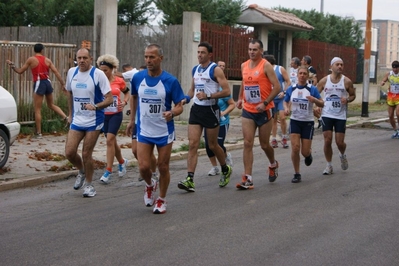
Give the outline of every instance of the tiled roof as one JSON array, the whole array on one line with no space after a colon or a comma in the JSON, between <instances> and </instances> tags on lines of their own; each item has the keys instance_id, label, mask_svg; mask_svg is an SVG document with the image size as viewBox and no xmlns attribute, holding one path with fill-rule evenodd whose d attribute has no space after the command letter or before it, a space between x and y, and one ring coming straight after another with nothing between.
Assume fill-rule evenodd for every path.
<instances>
[{"instance_id":1,"label":"tiled roof","mask_svg":"<svg viewBox=\"0 0 399 266\"><path fill-rule=\"evenodd\" d=\"M310 25L295 15L291 13L283 12L278 10L270 9L259 6L256 4L250 4L246 10L255 10L259 12L264 16L269 19L274 23L276 23L284 25L298 27L307 30L312 30L315 28L314 27Z\"/></svg>"}]
</instances>

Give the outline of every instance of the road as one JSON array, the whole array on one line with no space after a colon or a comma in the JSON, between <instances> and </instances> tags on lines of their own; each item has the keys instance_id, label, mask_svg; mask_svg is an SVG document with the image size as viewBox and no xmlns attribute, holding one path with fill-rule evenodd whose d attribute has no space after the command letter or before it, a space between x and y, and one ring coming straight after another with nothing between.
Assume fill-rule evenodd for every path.
<instances>
[{"instance_id":1,"label":"road","mask_svg":"<svg viewBox=\"0 0 399 266\"><path fill-rule=\"evenodd\" d=\"M313 163L309 168L301 164L302 183L291 184L293 169L290 158L290 150L276 149L276 156L280 163L279 177L274 184L267 181L265 157L257 146L254 150L254 191L237 191L234 184L239 181L242 167L241 150L231 151L235 162L231 184L224 188L218 188L218 177L208 177L209 164L206 157L200 157L196 175L196 193L187 193L177 189L177 182L186 175L186 161L171 161L172 179L167 198L168 203L167 214L155 215L143 203L143 184L137 181L137 169L130 169L127 177L114 180L108 187L96 183L97 196L93 198L82 198L82 191L73 191L73 179L60 181L37 187L0 192L0 265L308 265L399 265L399 202L398 153L399 141L389 139L390 131L383 128L352 128L347 130L349 170L343 172L340 168L337 150L334 146L334 174L330 176L321 175L325 165L320 132L315 136L313 146Z\"/></svg>"}]
</instances>

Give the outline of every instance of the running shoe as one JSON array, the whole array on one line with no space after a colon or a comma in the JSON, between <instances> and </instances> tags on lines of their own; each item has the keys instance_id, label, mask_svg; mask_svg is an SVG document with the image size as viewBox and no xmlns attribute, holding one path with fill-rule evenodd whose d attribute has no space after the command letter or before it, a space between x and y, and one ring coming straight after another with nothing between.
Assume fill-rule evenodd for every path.
<instances>
[{"instance_id":1,"label":"running shoe","mask_svg":"<svg viewBox=\"0 0 399 266\"><path fill-rule=\"evenodd\" d=\"M277 148L278 147L278 143L276 139L272 139L271 144L271 145L273 148Z\"/></svg>"},{"instance_id":2,"label":"running shoe","mask_svg":"<svg viewBox=\"0 0 399 266\"><path fill-rule=\"evenodd\" d=\"M167 207L166 201L162 200L163 199L158 198L155 203L155 208L154 206L153 213L156 214L162 214L166 212L166 205Z\"/></svg>"},{"instance_id":3,"label":"running shoe","mask_svg":"<svg viewBox=\"0 0 399 266\"><path fill-rule=\"evenodd\" d=\"M306 166L310 166L312 164L313 160L312 154L311 154L307 157L305 157L305 164Z\"/></svg>"},{"instance_id":4,"label":"running shoe","mask_svg":"<svg viewBox=\"0 0 399 266\"><path fill-rule=\"evenodd\" d=\"M217 166L213 166L215 167L212 167L210 171L208 172L208 176L212 176L219 175L220 173L219 168Z\"/></svg>"},{"instance_id":5,"label":"running shoe","mask_svg":"<svg viewBox=\"0 0 399 266\"><path fill-rule=\"evenodd\" d=\"M110 182L111 176L111 172L110 172L107 170L106 170L102 177L100 179L101 182L105 184L109 184Z\"/></svg>"},{"instance_id":6,"label":"running shoe","mask_svg":"<svg viewBox=\"0 0 399 266\"><path fill-rule=\"evenodd\" d=\"M301 175L299 174L294 174L294 176L291 182L293 183L297 183L301 182Z\"/></svg>"},{"instance_id":7,"label":"running shoe","mask_svg":"<svg viewBox=\"0 0 399 266\"><path fill-rule=\"evenodd\" d=\"M228 169L228 171L227 172L223 172L220 179L219 185L220 187L224 187L229 183L231 174L232 174L232 170L231 166L227 165Z\"/></svg>"},{"instance_id":8,"label":"running shoe","mask_svg":"<svg viewBox=\"0 0 399 266\"><path fill-rule=\"evenodd\" d=\"M318 128L317 126L318 130L322 125L322 120L320 117L318 120Z\"/></svg>"},{"instance_id":9,"label":"running shoe","mask_svg":"<svg viewBox=\"0 0 399 266\"><path fill-rule=\"evenodd\" d=\"M323 170L323 175L329 175L333 174L333 168L334 167L327 165L324 171Z\"/></svg>"},{"instance_id":10,"label":"running shoe","mask_svg":"<svg viewBox=\"0 0 399 266\"><path fill-rule=\"evenodd\" d=\"M285 137L283 137L281 141L281 143L283 147L284 149L285 147L285 149L289 147L289 146L287 142L287 138Z\"/></svg>"},{"instance_id":11,"label":"running shoe","mask_svg":"<svg viewBox=\"0 0 399 266\"><path fill-rule=\"evenodd\" d=\"M247 175L243 175L242 177L242 181L240 183L236 184L236 188L242 190L252 189L254 188L253 181L250 179L249 179Z\"/></svg>"},{"instance_id":12,"label":"running shoe","mask_svg":"<svg viewBox=\"0 0 399 266\"><path fill-rule=\"evenodd\" d=\"M34 134L35 135L31 138L36 139L42 139L42 134L41 133L38 133Z\"/></svg>"},{"instance_id":13,"label":"running shoe","mask_svg":"<svg viewBox=\"0 0 399 266\"><path fill-rule=\"evenodd\" d=\"M145 188L144 199L145 205L148 207L150 207L154 205L154 193L152 192L155 192L157 187L157 182L154 180L152 180L152 184L153 185L149 186L146 184Z\"/></svg>"},{"instance_id":14,"label":"running shoe","mask_svg":"<svg viewBox=\"0 0 399 266\"><path fill-rule=\"evenodd\" d=\"M79 189L84 185L85 181L85 175L80 173L78 173L77 177L76 175L76 180L74 185L74 189L77 190Z\"/></svg>"},{"instance_id":15,"label":"running shoe","mask_svg":"<svg viewBox=\"0 0 399 266\"><path fill-rule=\"evenodd\" d=\"M96 195L96 191L92 185L88 185L90 186L87 186L84 188L83 197L94 197Z\"/></svg>"},{"instance_id":16,"label":"running shoe","mask_svg":"<svg viewBox=\"0 0 399 266\"><path fill-rule=\"evenodd\" d=\"M342 170L347 170L348 168L348 162L346 156L347 155L340 155L341 166Z\"/></svg>"},{"instance_id":17,"label":"running shoe","mask_svg":"<svg viewBox=\"0 0 399 266\"><path fill-rule=\"evenodd\" d=\"M123 164L119 164L118 167L118 171L119 177L123 177L126 173L127 172L127 168L128 160L126 159L124 159L124 163Z\"/></svg>"},{"instance_id":18,"label":"running shoe","mask_svg":"<svg viewBox=\"0 0 399 266\"><path fill-rule=\"evenodd\" d=\"M233 167L233 163L234 165L232 158L231 153L227 153L226 162L226 164L231 166L232 167Z\"/></svg>"},{"instance_id":19,"label":"running shoe","mask_svg":"<svg viewBox=\"0 0 399 266\"><path fill-rule=\"evenodd\" d=\"M179 189L181 189L185 190L189 192L195 192L195 184L193 180L191 179L193 178L187 177L185 180L179 181L178 186Z\"/></svg>"},{"instance_id":20,"label":"running shoe","mask_svg":"<svg viewBox=\"0 0 399 266\"><path fill-rule=\"evenodd\" d=\"M154 181L159 181L159 178L158 173L154 172L152 175L152 179L156 180Z\"/></svg>"},{"instance_id":21,"label":"running shoe","mask_svg":"<svg viewBox=\"0 0 399 266\"><path fill-rule=\"evenodd\" d=\"M391 139L394 139L399 138L399 132L397 129L396 131L395 129L394 134L392 134Z\"/></svg>"},{"instance_id":22,"label":"running shoe","mask_svg":"<svg viewBox=\"0 0 399 266\"><path fill-rule=\"evenodd\" d=\"M273 182L277 179L278 175L278 169L279 165L277 161L276 162L276 166L274 167L270 167L269 165L269 182Z\"/></svg>"}]
</instances>

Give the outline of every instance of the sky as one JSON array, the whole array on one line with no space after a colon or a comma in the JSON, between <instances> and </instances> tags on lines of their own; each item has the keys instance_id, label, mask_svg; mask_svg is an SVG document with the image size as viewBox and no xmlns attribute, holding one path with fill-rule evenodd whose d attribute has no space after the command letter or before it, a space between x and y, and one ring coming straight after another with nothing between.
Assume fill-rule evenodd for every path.
<instances>
[{"instance_id":1,"label":"sky","mask_svg":"<svg viewBox=\"0 0 399 266\"><path fill-rule=\"evenodd\" d=\"M304 1L298 0L280 0L276 1L266 0L246 0L246 5L255 4L267 8L272 8L280 6L287 8L292 8L302 10L310 10L314 9L320 12L322 1L324 2L324 7L323 9L325 14L331 14L344 17L353 17L357 20L366 20L368 0L309 0ZM378 19L385 20L392 20L399 21L399 15L398 11L399 5L399 0L372 0L372 20Z\"/></svg>"}]
</instances>

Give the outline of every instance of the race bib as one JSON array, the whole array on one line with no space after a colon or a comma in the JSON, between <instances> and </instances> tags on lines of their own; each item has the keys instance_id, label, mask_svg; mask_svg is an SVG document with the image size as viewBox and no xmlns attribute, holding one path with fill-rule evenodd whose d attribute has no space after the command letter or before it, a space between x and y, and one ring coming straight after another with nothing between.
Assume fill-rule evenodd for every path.
<instances>
[{"instance_id":1,"label":"race bib","mask_svg":"<svg viewBox=\"0 0 399 266\"><path fill-rule=\"evenodd\" d=\"M308 99L304 98L293 98L292 101L292 109L294 113L300 116L306 116L309 112L309 103Z\"/></svg>"},{"instance_id":2,"label":"race bib","mask_svg":"<svg viewBox=\"0 0 399 266\"><path fill-rule=\"evenodd\" d=\"M117 96L113 96L113 100L112 104L105 108L105 112L111 112L116 113L118 110L117 105L118 107L118 98Z\"/></svg>"},{"instance_id":3,"label":"race bib","mask_svg":"<svg viewBox=\"0 0 399 266\"><path fill-rule=\"evenodd\" d=\"M390 92L395 94L399 94L399 84L391 84L390 87Z\"/></svg>"},{"instance_id":4,"label":"race bib","mask_svg":"<svg viewBox=\"0 0 399 266\"><path fill-rule=\"evenodd\" d=\"M163 118L162 114L164 110L164 105L161 99L142 98L140 106L141 110L141 118L143 119L147 118L154 119L161 119Z\"/></svg>"},{"instance_id":5,"label":"race bib","mask_svg":"<svg viewBox=\"0 0 399 266\"><path fill-rule=\"evenodd\" d=\"M87 110L86 106L89 104L91 104L90 98L86 98L74 97L74 103L75 113L82 116L87 116L87 117L91 116L95 116L95 112L92 110Z\"/></svg>"},{"instance_id":6,"label":"race bib","mask_svg":"<svg viewBox=\"0 0 399 266\"><path fill-rule=\"evenodd\" d=\"M245 86L244 89L245 100L249 103L259 103L261 102L261 98L260 89L259 85L255 85L251 86Z\"/></svg>"},{"instance_id":7,"label":"race bib","mask_svg":"<svg viewBox=\"0 0 399 266\"><path fill-rule=\"evenodd\" d=\"M341 98L337 96L332 96L334 97L327 97L325 101L325 107L331 112L336 113L340 113L342 107Z\"/></svg>"},{"instance_id":8,"label":"race bib","mask_svg":"<svg viewBox=\"0 0 399 266\"><path fill-rule=\"evenodd\" d=\"M195 96L197 93L204 92L205 92L205 88L204 84L196 84L195 87Z\"/></svg>"}]
</instances>

